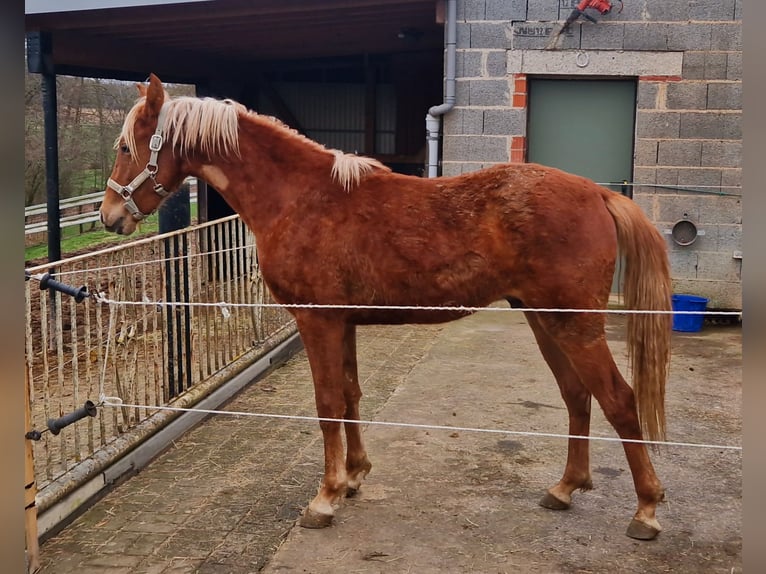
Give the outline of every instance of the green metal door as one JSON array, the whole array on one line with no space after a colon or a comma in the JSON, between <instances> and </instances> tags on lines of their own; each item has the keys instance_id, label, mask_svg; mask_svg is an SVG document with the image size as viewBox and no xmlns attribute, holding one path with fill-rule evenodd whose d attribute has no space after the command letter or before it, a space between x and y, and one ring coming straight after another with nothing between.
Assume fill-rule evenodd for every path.
<instances>
[{"instance_id":1,"label":"green metal door","mask_svg":"<svg viewBox=\"0 0 766 574\"><path fill-rule=\"evenodd\" d=\"M631 187L622 187L619 182L632 181L633 155L636 97L636 80L587 80L530 78L529 85L527 160L554 167L589 178L599 183L615 183L606 187L630 196ZM622 266L619 261L611 291L618 292L621 282Z\"/></svg>"}]
</instances>

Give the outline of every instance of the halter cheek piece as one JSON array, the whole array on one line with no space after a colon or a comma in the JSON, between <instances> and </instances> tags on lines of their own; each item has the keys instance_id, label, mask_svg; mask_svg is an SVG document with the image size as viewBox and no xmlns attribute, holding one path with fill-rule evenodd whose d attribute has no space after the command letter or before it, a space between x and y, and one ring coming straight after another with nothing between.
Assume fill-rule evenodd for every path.
<instances>
[{"instance_id":1,"label":"halter cheek piece","mask_svg":"<svg viewBox=\"0 0 766 574\"><path fill-rule=\"evenodd\" d=\"M148 179L151 179L154 184L153 189L160 197L165 197L171 192L155 180L158 169L157 161L159 152L164 142L162 132L162 127L164 118L167 108L167 104L163 104L159 114L156 130L149 140L150 158L144 170L140 173L127 185L122 185L110 178L107 180L107 186L116 192L125 200L125 207L136 221L141 221L149 215L141 212L138 208L132 196L135 191Z\"/></svg>"}]
</instances>

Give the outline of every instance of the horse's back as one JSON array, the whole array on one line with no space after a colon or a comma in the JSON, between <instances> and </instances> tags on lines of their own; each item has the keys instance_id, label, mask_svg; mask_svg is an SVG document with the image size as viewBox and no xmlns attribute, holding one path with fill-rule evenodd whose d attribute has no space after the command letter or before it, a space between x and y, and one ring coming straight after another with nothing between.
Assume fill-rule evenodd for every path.
<instances>
[{"instance_id":1,"label":"horse's back","mask_svg":"<svg viewBox=\"0 0 766 574\"><path fill-rule=\"evenodd\" d=\"M264 270L270 287L279 301L286 303L317 302L335 304L421 306L482 306L512 296L532 306L572 305L607 297L617 251L615 227L597 185L583 178L537 164L503 164L458 176L426 179L379 171L364 176L359 186L346 192L329 190L320 203L304 202L284 225L273 253L264 253ZM461 317L455 312L423 313L397 312L386 318L384 312L352 311L360 322L431 322ZM309 256L318 264L305 265ZM279 264L265 265L270 258Z\"/></svg>"}]
</instances>

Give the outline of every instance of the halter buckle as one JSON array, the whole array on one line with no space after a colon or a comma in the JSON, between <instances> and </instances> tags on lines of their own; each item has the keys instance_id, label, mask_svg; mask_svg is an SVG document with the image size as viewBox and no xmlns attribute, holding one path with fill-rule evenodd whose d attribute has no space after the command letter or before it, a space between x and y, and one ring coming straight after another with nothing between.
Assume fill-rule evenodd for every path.
<instances>
[{"instance_id":1,"label":"halter buckle","mask_svg":"<svg viewBox=\"0 0 766 574\"><path fill-rule=\"evenodd\" d=\"M152 135L149 141L149 150L155 152L159 152L161 148L163 143L163 139L162 135L154 133L156 134Z\"/></svg>"}]
</instances>

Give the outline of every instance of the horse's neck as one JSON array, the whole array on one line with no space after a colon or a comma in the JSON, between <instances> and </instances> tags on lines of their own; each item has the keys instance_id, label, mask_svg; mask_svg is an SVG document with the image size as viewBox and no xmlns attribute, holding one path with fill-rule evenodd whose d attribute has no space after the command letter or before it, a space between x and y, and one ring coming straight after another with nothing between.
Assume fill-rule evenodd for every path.
<instances>
[{"instance_id":1,"label":"horse's neck","mask_svg":"<svg viewBox=\"0 0 766 574\"><path fill-rule=\"evenodd\" d=\"M240 123L239 142L239 155L219 156L196 160L191 163L192 173L214 187L255 232L274 221L285 206L295 202L297 195L308 187L311 180L315 179L320 186L323 181L330 183L333 156L318 146L279 127L246 120Z\"/></svg>"}]
</instances>

